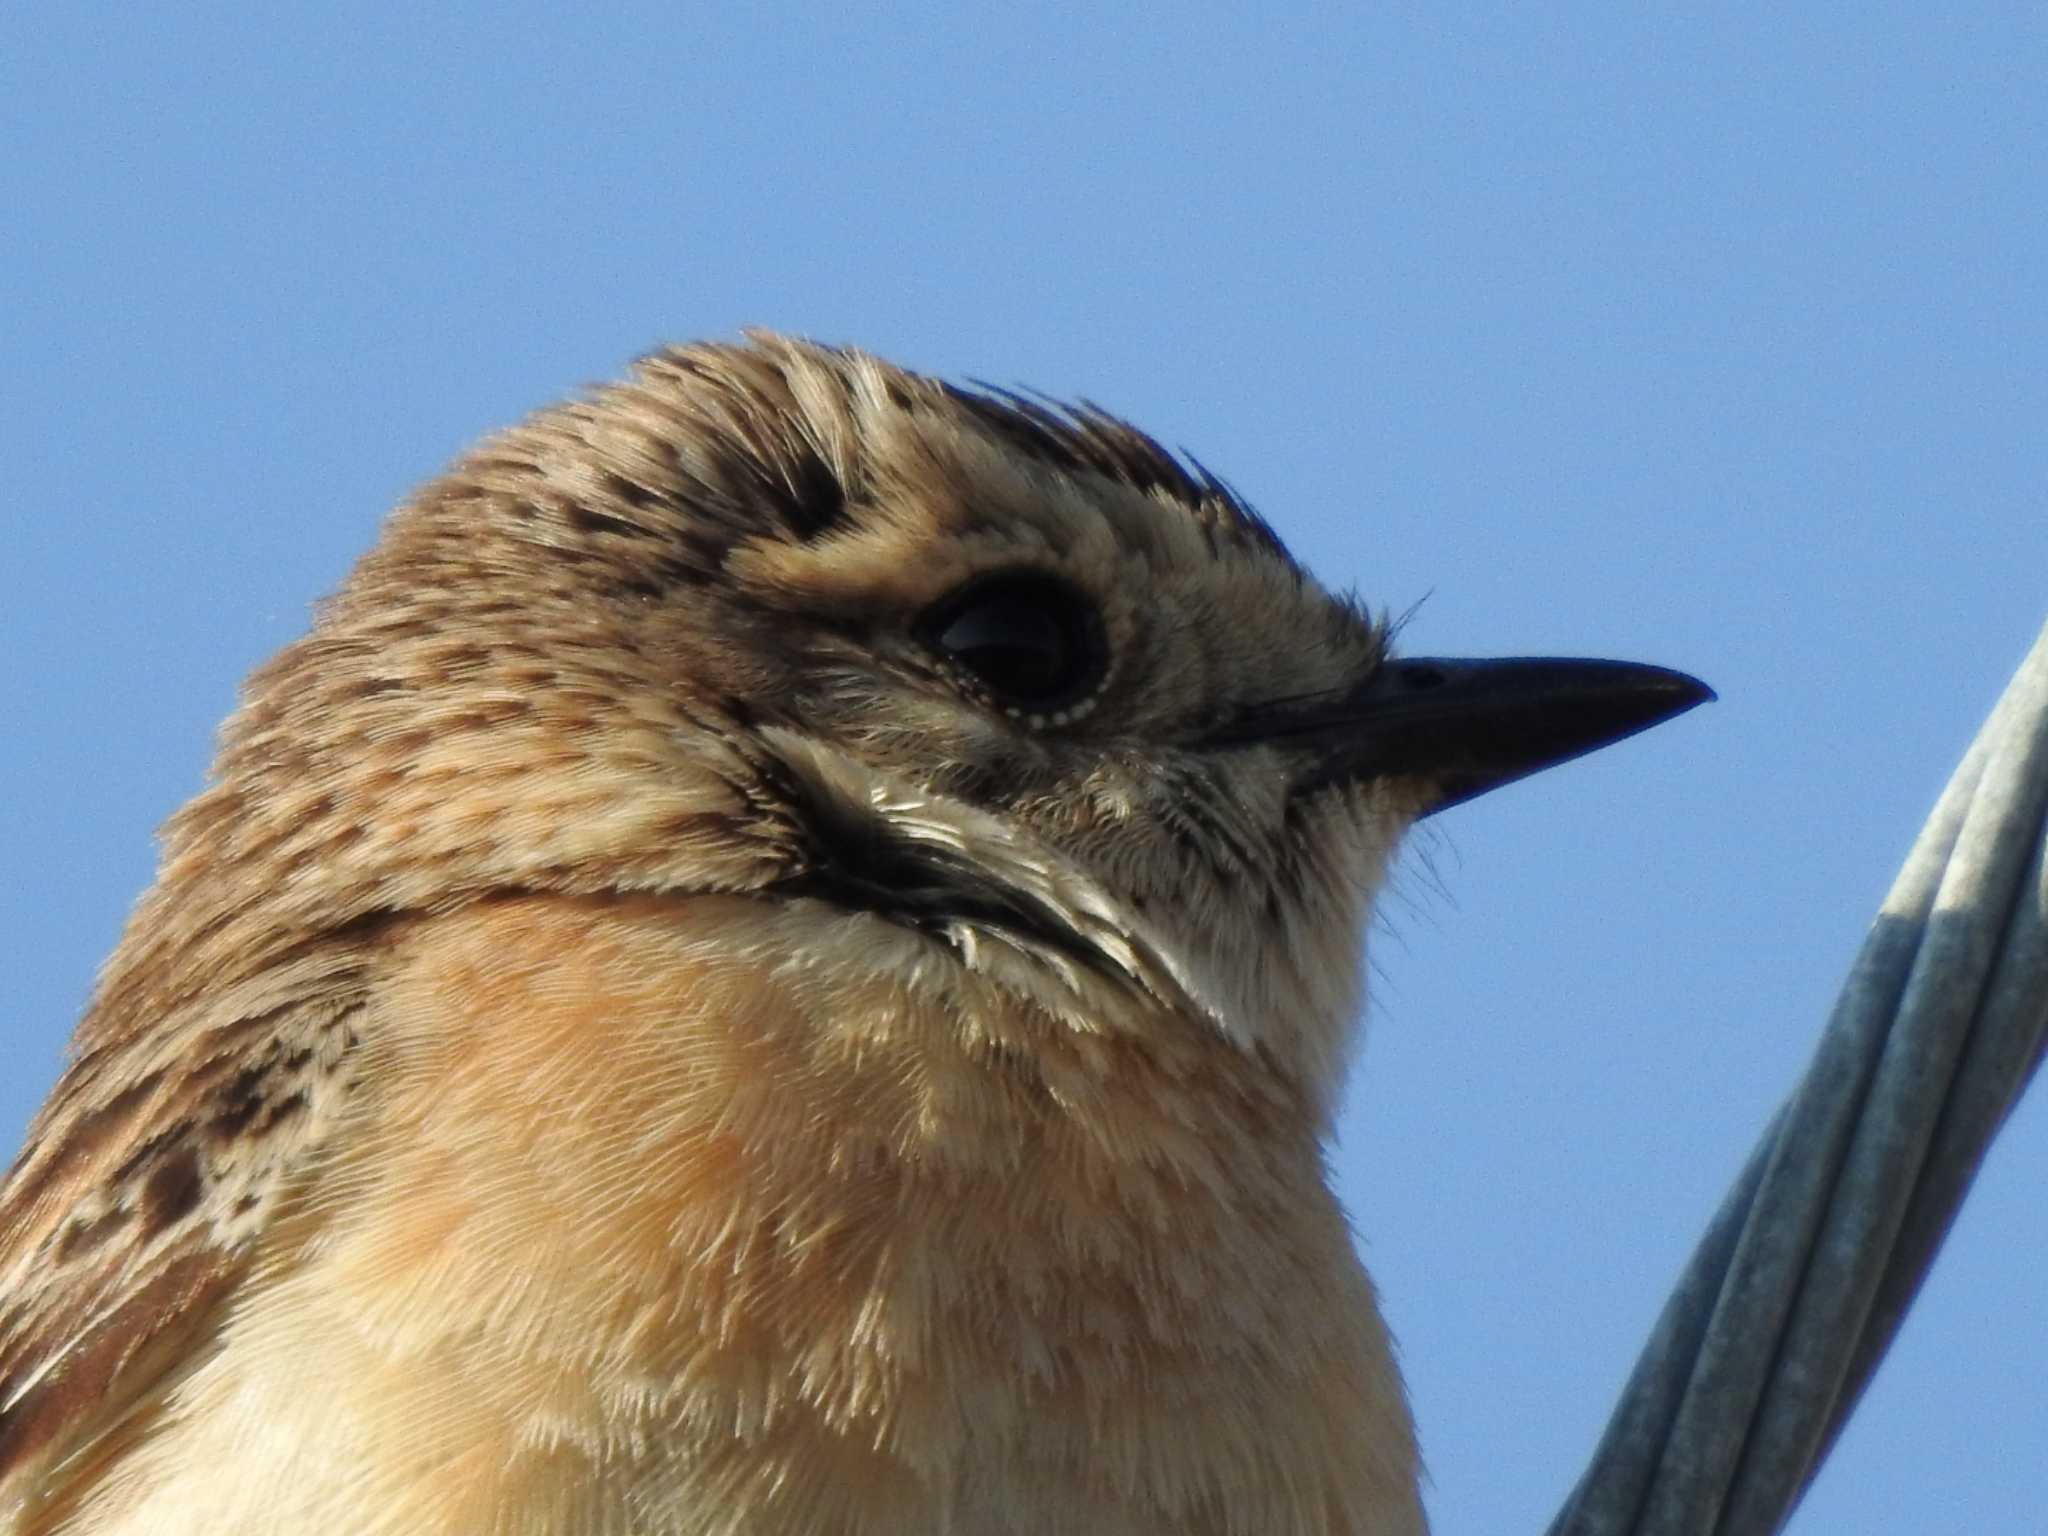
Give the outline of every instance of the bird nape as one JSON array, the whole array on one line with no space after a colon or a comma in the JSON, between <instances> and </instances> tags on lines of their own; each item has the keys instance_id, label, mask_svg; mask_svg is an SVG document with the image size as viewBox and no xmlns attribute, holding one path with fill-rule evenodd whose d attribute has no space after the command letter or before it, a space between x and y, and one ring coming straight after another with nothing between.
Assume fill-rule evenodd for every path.
<instances>
[{"instance_id":1,"label":"bird nape","mask_svg":"<svg viewBox=\"0 0 2048 1536\"><path fill-rule=\"evenodd\" d=\"M168 822L162 856L0 1196L0 1530L18 1536L304 1533L1403 1533L1422 1529L1414 1433L1384 1326L1324 1170L1323 1145L1358 1009L1361 931L1387 863L1414 819L1668 718L1711 695L1683 674L1607 661L1397 659L1385 620L1321 588L1229 487L1100 411L952 387L849 351L765 336L654 353L625 379L486 440L398 510L309 631L250 677L204 790Z\"/></svg>"}]
</instances>

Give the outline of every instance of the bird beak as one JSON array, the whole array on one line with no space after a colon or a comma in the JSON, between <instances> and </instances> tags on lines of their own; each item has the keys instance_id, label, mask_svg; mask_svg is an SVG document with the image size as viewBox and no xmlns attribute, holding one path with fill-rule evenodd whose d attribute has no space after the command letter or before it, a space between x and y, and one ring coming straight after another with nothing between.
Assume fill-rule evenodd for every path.
<instances>
[{"instance_id":1,"label":"bird beak","mask_svg":"<svg viewBox=\"0 0 2048 1536\"><path fill-rule=\"evenodd\" d=\"M1716 697L1707 685L1684 673L1652 666L1604 660L1552 658L1473 660L1407 658L1389 660L1352 692L1264 723L1266 739L1286 738L1314 746L1317 759L1301 788L1376 778L1410 778L1430 787L1420 815L1434 814L1508 783L1628 737Z\"/></svg>"}]
</instances>

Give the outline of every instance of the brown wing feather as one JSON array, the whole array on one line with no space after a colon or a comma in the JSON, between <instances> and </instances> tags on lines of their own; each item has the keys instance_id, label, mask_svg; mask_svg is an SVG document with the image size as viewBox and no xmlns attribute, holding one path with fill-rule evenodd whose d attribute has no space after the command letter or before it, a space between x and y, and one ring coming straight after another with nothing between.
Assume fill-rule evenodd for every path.
<instances>
[{"instance_id":1,"label":"brown wing feather","mask_svg":"<svg viewBox=\"0 0 2048 1536\"><path fill-rule=\"evenodd\" d=\"M205 1357L217 1318L253 1260L278 1204L350 1095L363 999L354 978L323 967L323 975L291 977L299 999L221 1019L181 1020L87 1052L74 1061L32 1126L24 1149L0 1190L0 1525L11 1514L36 1528L106 1461L93 1448L159 1400L157 1385ZM44 1471L61 1461L67 1468L61 1487L48 1484Z\"/></svg>"}]
</instances>

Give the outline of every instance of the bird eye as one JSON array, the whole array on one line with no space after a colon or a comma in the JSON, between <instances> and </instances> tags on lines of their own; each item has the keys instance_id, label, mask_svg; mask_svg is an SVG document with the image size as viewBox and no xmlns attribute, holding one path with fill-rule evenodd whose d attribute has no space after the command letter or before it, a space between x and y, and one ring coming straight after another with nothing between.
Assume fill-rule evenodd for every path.
<instances>
[{"instance_id":1,"label":"bird eye","mask_svg":"<svg viewBox=\"0 0 2048 1536\"><path fill-rule=\"evenodd\" d=\"M1107 661L1100 617L1087 599L1064 582L1037 572L1019 572L977 580L936 605L920 626L923 641L989 689L1000 702L1039 713L1053 712L1084 697L1100 680Z\"/></svg>"}]
</instances>

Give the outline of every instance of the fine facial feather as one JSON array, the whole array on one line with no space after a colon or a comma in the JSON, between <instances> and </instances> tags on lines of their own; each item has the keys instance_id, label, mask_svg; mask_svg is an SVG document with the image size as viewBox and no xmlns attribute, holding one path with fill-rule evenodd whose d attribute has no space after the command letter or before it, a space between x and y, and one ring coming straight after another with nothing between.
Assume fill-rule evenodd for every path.
<instances>
[{"instance_id":1,"label":"fine facial feather","mask_svg":"<svg viewBox=\"0 0 2048 1536\"><path fill-rule=\"evenodd\" d=\"M1278 752L1204 749L1219 727L1273 699L1339 691L1375 668L1384 630L1318 589L1228 488L1106 415L951 389L852 353L765 338L656 354L630 379L491 439L403 507L306 636L257 673L225 729L211 785L166 826L162 865L75 1036L73 1058L0 1194L0 1528L21 1533L137 1529L174 1447L248 1451L225 1426L275 1382L241 1363L273 1329L312 1327L293 1256L392 1241L366 1225L422 1123L475 1073L530 1105L630 1021L547 1008L548 976L485 966L454 1006L444 996L463 943L539 944L601 910L639 937L617 953L642 1016L618 1059L646 1062L648 1019L683 1009L680 1100L702 1109L616 1127L649 1157L697 1145L760 1093L685 994L744 995L719 967L748 966L857 1069L828 1091L812 1056L748 1133L711 1139L783 1204L867 1149L897 1176L858 1240L896 1245L840 1304L774 1324L756 1360L726 1340L706 1388L688 1351L593 1377L605 1424L637 1424L633 1451L587 1429L592 1402L560 1406L554 1442L617 1507L582 1530L746 1530L646 1512L723 1486L700 1427L688 1488L641 1464L664 1433L744 1404L765 1448L787 1435L903 1483L871 1506L878 1531L932 1490L945 1413L990 1426L1035 1403L1029 1463L1156 1499L1189 1529L1365 1529L1303 1461L1200 1470L1171 1424L1103 1423L1107 1401L1213 1414L1186 1357L1247 1349L1233 1393L1306 1392L1370 1472L1356 1484L1410 1522L1407 1422L1367 1291L1322 1183L1317 1142L1342 1071L1364 904L1417 796L1393 783L1296 799ZM1070 583L1099 607L1110 662L1097 690L1052 721L1002 707L920 641L914 620L979 572L1020 567ZM767 1398L722 1377L852 1337L905 1285L904 1201L980 1259L906 1313L996 1380L970 1401L962 1375L900 1392L936 1341L904 1342ZM745 1234L746 1208L709 1203L722 1227L648 1238L635 1264L717 1316L700 1278ZM1163 1321L1129 1287L1176 1265L1203 1306ZM1041 1248L972 1218L1023 1191L1041 1223ZM527 1525L430 1510L396 1529L551 1529L538 1492ZM966 1529L1002 1529L990 1485L939 1489ZM524 1187L473 1163L494 1144L480 1131L447 1155L512 1209ZM532 1323L517 1295L422 1350ZM496 1429L537 1488L534 1429L507 1399ZM533 1302L604 1317L621 1299L533 1281ZM947 1150L992 1169L951 1185L900 1180ZM787 1243L829 1243L820 1223L784 1222L767 1276L800 1270ZM399 1343L364 1356L333 1342L320 1360L382 1380ZM805 1477L775 1498L789 1529L830 1489ZM474 1217L506 1242L502 1263L553 1273L499 1218ZM623 1153L601 1150L589 1171L643 1201ZM951 998L904 1043L905 997ZM388 1258L368 1272L434 1290L433 1274ZM1342 1326L1299 1316L1307 1304L1357 1315ZM1088 1354L1101 1329L1147 1340ZM1232 1452L1258 1424L1218 1425Z\"/></svg>"}]
</instances>

